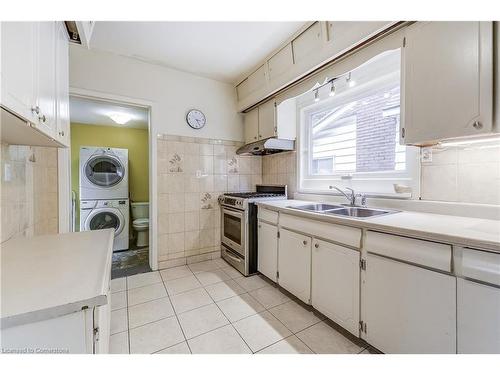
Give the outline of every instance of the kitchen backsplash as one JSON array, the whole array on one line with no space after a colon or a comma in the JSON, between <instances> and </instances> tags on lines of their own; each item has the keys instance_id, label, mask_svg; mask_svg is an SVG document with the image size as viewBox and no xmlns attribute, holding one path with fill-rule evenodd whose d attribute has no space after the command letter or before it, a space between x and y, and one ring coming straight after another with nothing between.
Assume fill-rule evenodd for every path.
<instances>
[{"instance_id":1,"label":"kitchen backsplash","mask_svg":"<svg viewBox=\"0 0 500 375\"><path fill-rule=\"evenodd\" d=\"M500 146L490 147L483 146L467 147L433 148L432 162L421 162L421 196L423 200L447 202L487 204L500 205ZM290 198L297 191L296 172L296 152L285 152L263 157L262 168L263 174L262 178L263 183L278 184L287 184Z\"/></svg>"},{"instance_id":2,"label":"kitchen backsplash","mask_svg":"<svg viewBox=\"0 0 500 375\"><path fill-rule=\"evenodd\" d=\"M500 205L500 148L498 144L491 146L432 148L432 162L421 162L421 197L425 200Z\"/></svg>"},{"instance_id":3,"label":"kitchen backsplash","mask_svg":"<svg viewBox=\"0 0 500 375\"><path fill-rule=\"evenodd\" d=\"M29 236L54 233L58 233L58 204L57 191L58 187L57 172L57 148L19 146L10 145L1 143L1 169L2 173L1 182L1 242L20 236Z\"/></svg>"},{"instance_id":4,"label":"kitchen backsplash","mask_svg":"<svg viewBox=\"0 0 500 375\"><path fill-rule=\"evenodd\" d=\"M286 184L288 189L288 195L292 198L297 189L296 174L296 154L295 150L290 152L285 152L268 155L262 157L262 180L264 184Z\"/></svg>"},{"instance_id":5,"label":"kitchen backsplash","mask_svg":"<svg viewBox=\"0 0 500 375\"><path fill-rule=\"evenodd\" d=\"M255 190L255 185L262 183L262 159L256 156L237 156L235 150L243 144L239 142L165 135L159 135L157 139L158 167L158 242L159 268L166 268L191 262L220 257L220 211L217 199L221 193L231 191L248 191Z\"/></svg>"}]
</instances>

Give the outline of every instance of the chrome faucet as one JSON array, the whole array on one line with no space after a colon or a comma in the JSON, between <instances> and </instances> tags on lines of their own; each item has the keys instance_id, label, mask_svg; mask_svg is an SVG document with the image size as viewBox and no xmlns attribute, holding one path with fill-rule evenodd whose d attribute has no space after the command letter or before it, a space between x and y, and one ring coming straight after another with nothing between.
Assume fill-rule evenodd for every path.
<instances>
[{"instance_id":1,"label":"chrome faucet","mask_svg":"<svg viewBox=\"0 0 500 375\"><path fill-rule=\"evenodd\" d=\"M351 188L346 187L345 189L349 190L350 194L347 193L338 187L336 186L329 186L330 189L335 189L343 195L349 201L349 205L354 207L356 204L357 198L360 197L361 199L361 206L365 206L366 204L366 196L363 194L359 193L355 193L355 191Z\"/></svg>"}]
</instances>

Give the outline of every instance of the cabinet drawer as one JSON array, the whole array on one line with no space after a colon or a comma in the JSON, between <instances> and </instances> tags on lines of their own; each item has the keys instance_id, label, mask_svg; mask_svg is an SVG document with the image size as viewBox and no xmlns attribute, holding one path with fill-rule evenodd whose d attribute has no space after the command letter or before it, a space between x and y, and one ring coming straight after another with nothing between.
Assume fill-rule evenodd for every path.
<instances>
[{"instance_id":1,"label":"cabinet drawer","mask_svg":"<svg viewBox=\"0 0 500 375\"><path fill-rule=\"evenodd\" d=\"M258 211L258 219L269 222L269 223L276 224L278 223L278 212L269 210L264 208L259 208Z\"/></svg>"},{"instance_id":2,"label":"cabinet drawer","mask_svg":"<svg viewBox=\"0 0 500 375\"><path fill-rule=\"evenodd\" d=\"M477 250L464 248L462 258L462 273L464 277L470 278L500 286L500 254Z\"/></svg>"},{"instance_id":3,"label":"cabinet drawer","mask_svg":"<svg viewBox=\"0 0 500 375\"><path fill-rule=\"evenodd\" d=\"M384 234L376 232L368 231L366 235L365 246L368 252L406 261L424 266L449 272L451 271L451 246L443 244L427 241L414 239L393 235Z\"/></svg>"},{"instance_id":4,"label":"cabinet drawer","mask_svg":"<svg viewBox=\"0 0 500 375\"><path fill-rule=\"evenodd\" d=\"M335 242L358 248L360 247L361 229L313 220L305 219L290 215L282 214L280 217L280 226L304 233L305 233L314 237L320 237Z\"/></svg>"}]
</instances>

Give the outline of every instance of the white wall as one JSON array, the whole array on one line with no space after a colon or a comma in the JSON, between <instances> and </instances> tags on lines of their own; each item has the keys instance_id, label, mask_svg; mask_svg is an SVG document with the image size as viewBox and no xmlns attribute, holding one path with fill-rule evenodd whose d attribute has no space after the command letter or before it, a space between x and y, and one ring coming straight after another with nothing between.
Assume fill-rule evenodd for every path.
<instances>
[{"instance_id":1,"label":"white wall","mask_svg":"<svg viewBox=\"0 0 500 375\"><path fill-rule=\"evenodd\" d=\"M242 116L236 111L236 91L232 85L209 79L158 65L150 64L134 59L94 50L88 50L78 45L71 45L70 52L70 87L141 99L153 102L152 115L153 134L166 134L240 141L243 140L243 131ZM185 121L186 112L192 108L197 108L204 112L207 118L207 124L202 130L192 130Z\"/></svg>"}]
</instances>

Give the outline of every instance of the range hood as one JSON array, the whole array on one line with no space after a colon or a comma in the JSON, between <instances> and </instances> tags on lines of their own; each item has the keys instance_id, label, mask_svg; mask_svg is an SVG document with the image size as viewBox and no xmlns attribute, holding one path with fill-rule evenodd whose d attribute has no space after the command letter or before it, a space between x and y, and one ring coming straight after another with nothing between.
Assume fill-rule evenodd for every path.
<instances>
[{"instance_id":1,"label":"range hood","mask_svg":"<svg viewBox=\"0 0 500 375\"><path fill-rule=\"evenodd\" d=\"M243 146L239 148L236 152L236 154L241 155L265 155L277 153L285 151L290 151L294 150L295 141L291 140L274 138L267 138Z\"/></svg>"}]
</instances>

